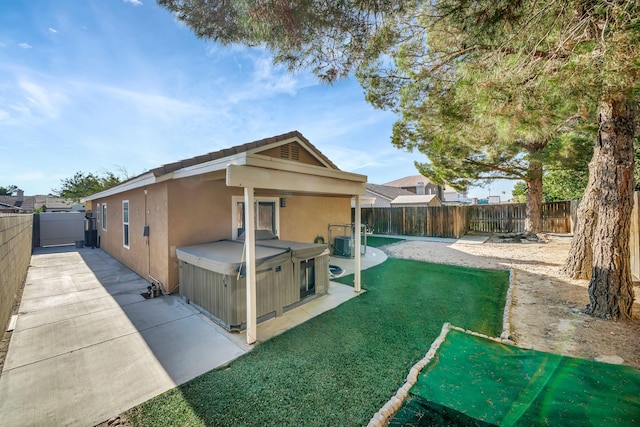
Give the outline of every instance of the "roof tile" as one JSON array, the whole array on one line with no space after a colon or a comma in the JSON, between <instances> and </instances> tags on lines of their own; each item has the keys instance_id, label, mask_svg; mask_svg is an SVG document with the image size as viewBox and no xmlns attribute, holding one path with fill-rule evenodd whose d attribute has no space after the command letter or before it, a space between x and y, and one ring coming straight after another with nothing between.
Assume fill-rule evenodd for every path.
<instances>
[{"instance_id":1,"label":"roof tile","mask_svg":"<svg viewBox=\"0 0 640 427\"><path fill-rule=\"evenodd\" d=\"M311 150L324 161L334 169L339 170L339 168L312 144L298 131L292 131L287 133L242 144L226 148L216 151L175 162L166 164L150 170L155 176L159 176L176 171L184 167L192 166L214 160L217 160L229 156L246 152L250 150L288 139L296 138L308 145Z\"/></svg>"}]
</instances>

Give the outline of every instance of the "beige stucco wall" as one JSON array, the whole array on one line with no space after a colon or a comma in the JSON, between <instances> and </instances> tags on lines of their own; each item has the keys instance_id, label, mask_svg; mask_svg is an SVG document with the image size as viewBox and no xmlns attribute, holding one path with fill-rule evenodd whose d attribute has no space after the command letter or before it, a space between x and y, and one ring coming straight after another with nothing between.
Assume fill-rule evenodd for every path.
<instances>
[{"instance_id":1,"label":"beige stucco wall","mask_svg":"<svg viewBox=\"0 0 640 427\"><path fill-rule=\"evenodd\" d=\"M192 177L169 182L169 283L173 286L178 285L178 262L175 251L177 247L202 243L225 239L232 239L232 195L240 196L244 191L240 188L233 188L227 187L224 180L201 181L199 177Z\"/></svg>"},{"instance_id":2,"label":"beige stucco wall","mask_svg":"<svg viewBox=\"0 0 640 427\"><path fill-rule=\"evenodd\" d=\"M149 245L147 249L147 238L142 234L145 223L145 189L141 188L129 191L113 196L93 201L94 215L101 211L103 203L107 203L107 230L102 230L104 218L100 218L100 222L97 226L101 248L147 280L152 281L150 275L164 284L168 283L169 277L166 265L168 260L168 234L166 225L168 201L166 182L147 187L146 203L147 219L149 226ZM123 240L123 230L122 203L125 199L129 201L129 248L124 247Z\"/></svg>"},{"instance_id":3,"label":"beige stucco wall","mask_svg":"<svg viewBox=\"0 0 640 427\"><path fill-rule=\"evenodd\" d=\"M328 238L328 224L351 224L351 202L350 198L307 196L292 196L286 198L286 207L280 209L280 239L312 243L317 235L323 236L326 242Z\"/></svg>"}]
</instances>

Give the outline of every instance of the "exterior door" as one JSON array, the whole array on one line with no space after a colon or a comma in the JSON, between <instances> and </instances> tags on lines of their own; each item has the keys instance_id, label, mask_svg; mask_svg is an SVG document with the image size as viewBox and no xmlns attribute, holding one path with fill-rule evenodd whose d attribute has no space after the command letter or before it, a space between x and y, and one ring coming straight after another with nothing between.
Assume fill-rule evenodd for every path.
<instances>
[{"instance_id":1,"label":"exterior door","mask_svg":"<svg viewBox=\"0 0 640 427\"><path fill-rule=\"evenodd\" d=\"M256 217L255 230L266 230L271 231L274 235L278 235L278 199L274 198L267 198L263 199L256 199L255 213ZM236 239L245 231L245 225L244 220L245 216L244 201L239 197L234 197L234 234L233 238Z\"/></svg>"}]
</instances>

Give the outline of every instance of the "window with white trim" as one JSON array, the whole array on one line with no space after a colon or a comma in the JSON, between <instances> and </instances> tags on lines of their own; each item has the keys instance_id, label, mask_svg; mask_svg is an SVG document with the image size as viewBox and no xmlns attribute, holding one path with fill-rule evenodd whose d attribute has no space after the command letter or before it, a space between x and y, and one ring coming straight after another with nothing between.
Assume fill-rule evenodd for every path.
<instances>
[{"instance_id":1,"label":"window with white trim","mask_svg":"<svg viewBox=\"0 0 640 427\"><path fill-rule=\"evenodd\" d=\"M278 235L279 231L279 198L273 197L255 197L255 215L256 217L255 230L270 230L274 235ZM240 196L232 196L232 239L236 239L245 231L244 220L245 211L244 208L244 197Z\"/></svg>"},{"instance_id":2,"label":"window with white trim","mask_svg":"<svg viewBox=\"0 0 640 427\"><path fill-rule=\"evenodd\" d=\"M122 210L123 232L123 245L125 248L129 248L129 201L125 199L122 203Z\"/></svg>"},{"instance_id":3,"label":"window with white trim","mask_svg":"<svg viewBox=\"0 0 640 427\"><path fill-rule=\"evenodd\" d=\"M101 206L102 225L102 229L103 231L107 231L107 203L103 203Z\"/></svg>"},{"instance_id":4,"label":"window with white trim","mask_svg":"<svg viewBox=\"0 0 640 427\"><path fill-rule=\"evenodd\" d=\"M101 206L100 204L96 204L96 221L98 224L101 223Z\"/></svg>"}]
</instances>

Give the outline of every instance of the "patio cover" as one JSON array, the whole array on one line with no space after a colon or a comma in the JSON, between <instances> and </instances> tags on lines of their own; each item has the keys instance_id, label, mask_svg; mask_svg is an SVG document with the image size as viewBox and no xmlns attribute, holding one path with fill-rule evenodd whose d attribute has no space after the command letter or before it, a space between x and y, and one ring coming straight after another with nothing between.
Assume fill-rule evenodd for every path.
<instances>
[{"instance_id":1,"label":"patio cover","mask_svg":"<svg viewBox=\"0 0 640 427\"><path fill-rule=\"evenodd\" d=\"M247 296L247 344L254 344L257 340L256 293L256 259L255 216L254 203L255 189L293 193L303 195L318 195L340 197L355 197L355 224L361 223L361 195L365 194L366 176L340 171L335 169L306 165L300 165L277 161L258 155L245 155L244 164L227 164L226 169L226 186L244 188L246 236ZM361 288L361 232L360 227L356 227L355 250L354 292L360 292Z\"/></svg>"}]
</instances>

